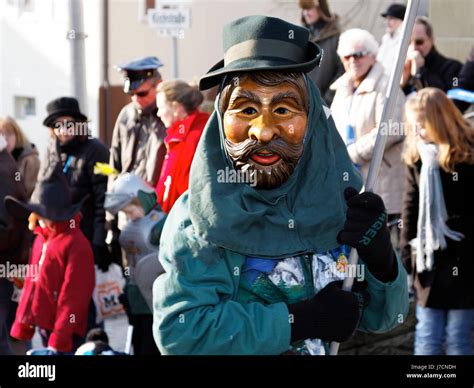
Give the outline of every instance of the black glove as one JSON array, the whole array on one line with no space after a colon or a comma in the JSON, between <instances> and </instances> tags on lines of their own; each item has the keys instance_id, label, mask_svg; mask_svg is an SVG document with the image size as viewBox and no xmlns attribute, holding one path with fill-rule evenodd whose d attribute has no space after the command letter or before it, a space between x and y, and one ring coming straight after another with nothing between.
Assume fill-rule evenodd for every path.
<instances>
[{"instance_id":1,"label":"black glove","mask_svg":"<svg viewBox=\"0 0 474 388\"><path fill-rule=\"evenodd\" d=\"M362 291L357 295L352 292L342 291L341 286L342 282L331 282L310 300L296 303L288 306L289 311L293 318L291 337L291 342L309 338L317 338L327 341L332 341L343 342L350 338L357 326L361 316L361 308L368 303L368 293Z\"/></svg>"},{"instance_id":2,"label":"black glove","mask_svg":"<svg viewBox=\"0 0 474 388\"><path fill-rule=\"evenodd\" d=\"M122 267L123 267L122 253L119 241L120 232L115 222L106 221L106 225L107 235L105 242L107 244L107 248L111 258L111 261L117 264Z\"/></svg>"},{"instance_id":3,"label":"black glove","mask_svg":"<svg viewBox=\"0 0 474 388\"><path fill-rule=\"evenodd\" d=\"M92 248L93 248L94 258L95 264L97 264L98 268L104 272L105 272L109 269L108 268L112 261L112 258L110 253L106 245L97 245L93 244Z\"/></svg>"},{"instance_id":4,"label":"black glove","mask_svg":"<svg viewBox=\"0 0 474 388\"><path fill-rule=\"evenodd\" d=\"M390 234L387 224L387 214L382 198L376 194L369 192L358 193L356 189L349 187L343 192L348 205L347 218L343 229L338 234L337 239L340 244L345 244L357 249L358 254L363 260L372 274L381 281L387 282L395 279L398 273L397 264L394 255L393 249L390 238Z\"/></svg>"}]
</instances>

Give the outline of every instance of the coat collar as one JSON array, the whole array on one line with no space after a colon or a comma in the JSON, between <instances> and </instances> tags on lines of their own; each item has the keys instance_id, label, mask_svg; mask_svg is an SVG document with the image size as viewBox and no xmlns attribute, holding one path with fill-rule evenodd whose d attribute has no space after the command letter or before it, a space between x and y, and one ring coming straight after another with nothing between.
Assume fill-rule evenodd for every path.
<instances>
[{"instance_id":1,"label":"coat collar","mask_svg":"<svg viewBox=\"0 0 474 388\"><path fill-rule=\"evenodd\" d=\"M80 213L77 213L71 220L55 222L55 229L53 230L46 227L36 226L32 233L40 235L46 240L50 239L68 230L73 229L72 225L79 227L81 219ZM75 221L72 224L71 221Z\"/></svg>"},{"instance_id":2,"label":"coat collar","mask_svg":"<svg viewBox=\"0 0 474 388\"><path fill-rule=\"evenodd\" d=\"M376 62L372 67L369 72L365 78L361 83L357 89L357 94L368 93L375 91L377 84L382 76L384 75L384 68L380 63ZM346 72L331 85L330 88L332 90L336 90L340 88L344 88L347 92L348 95L352 95L353 91L352 82L347 72Z\"/></svg>"},{"instance_id":3,"label":"coat collar","mask_svg":"<svg viewBox=\"0 0 474 388\"><path fill-rule=\"evenodd\" d=\"M197 116L201 113L199 110L195 110L195 111L191 113L182 120L178 120L167 129L167 135L165 139L165 143L183 141L187 136Z\"/></svg>"}]
</instances>

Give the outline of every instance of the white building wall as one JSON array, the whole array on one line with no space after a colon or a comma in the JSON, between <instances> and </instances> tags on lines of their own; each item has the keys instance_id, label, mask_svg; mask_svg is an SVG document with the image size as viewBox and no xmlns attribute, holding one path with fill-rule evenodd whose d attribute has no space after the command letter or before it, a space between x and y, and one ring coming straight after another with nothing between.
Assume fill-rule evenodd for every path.
<instances>
[{"instance_id":1,"label":"white building wall","mask_svg":"<svg viewBox=\"0 0 474 388\"><path fill-rule=\"evenodd\" d=\"M36 116L18 121L29 137L43 152L47 142L47 130L41 125L46 113L46 105L50 100L63 95L71 95L70 52L70 43L66 38L69 26L68 0L0 0L0 115L14 115L14 95L33 97L36 99ZM300 13L297 0L194 0L185 2L181 6L191 8L191 28L184 31L183 39L178 39L178 60L179 78L189 81L196 80L223 57L222 40L222 29L225 24L239 17L255 14L269 15L285 19L296 24L300 24ZM122 84L122 77L113 66L140 56L157 55L165 65L160 70L166 80L172 77L172 49L171 38L159 37L157 31L150 29L143 14L139 16L139 8L143 9L146 0L109 0L109 78L112 85ZM89 116L92 133L97 136L99 115L98 92L101 83L102 63L101 43L102 25L100 14L102 0L83 0L84 28L87 37L85 41L86 77L88 97L85 113ZM393 1L389 0L330 0L331 11L340 15L342 29L357 27L369 29L379 41L384 32L383 18L379 15ZM17 7L12 6L15 2L32 4L33 12L19 12ZM434 29L442 34L441 22L438 17ZM422 0L426 9L428 0Z\"/></svg>"},{"instance_id":2,"label":"white building wall","mask_svg":"<svg viewBox=\"0 0 474 388\"><path fill-rule=\"evenodd\" d=\"M15 118L30 140L37 146L42 157L47 143L48 129L41 124L46 116L46 106L49 101L61 96L71 96L70 51L70 42L67 37L69 27L68 0L32 0L32 12L23 12L17 7L10 4L5 0L1 0L0 27L0 60L1 64L0 115L9 115ZM99 1L89 0L84 8L88 13L85 24L86 32L92 37L86 39L86 55L87 85L89 93L86 113L90 119L93 133L97 133L98 102L97 91L99 72L94 69L99 69L97 62L100 58L98 46L100 42L98 38L98 11ZM15 117L14 96L35 97L37 115L21 119Z\"/></svg>"}]
</instances>

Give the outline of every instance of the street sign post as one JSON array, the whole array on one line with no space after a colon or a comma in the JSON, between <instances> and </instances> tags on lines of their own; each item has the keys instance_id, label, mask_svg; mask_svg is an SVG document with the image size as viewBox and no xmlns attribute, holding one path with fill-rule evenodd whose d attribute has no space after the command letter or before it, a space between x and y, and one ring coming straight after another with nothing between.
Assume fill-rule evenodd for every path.
<instances>
[{"instance_id":1,"label":"street sign post","mask_svg":"<svg viewBox=\"0 0 474 388\"><path fill-rule=\"evenodd\" d=\"M157 4L157 8L148 10L148 23L151 28L158 31L159 36L164 37L172 37L173 78L178 78L178 61L177 40L178 38L182 39L184 36L184 30L189 29L191 25L191 13L190 9L176 4L184 2L188 3L192 1L188 0L167 0L165 4Z\"/></svg>"}]
</instances>

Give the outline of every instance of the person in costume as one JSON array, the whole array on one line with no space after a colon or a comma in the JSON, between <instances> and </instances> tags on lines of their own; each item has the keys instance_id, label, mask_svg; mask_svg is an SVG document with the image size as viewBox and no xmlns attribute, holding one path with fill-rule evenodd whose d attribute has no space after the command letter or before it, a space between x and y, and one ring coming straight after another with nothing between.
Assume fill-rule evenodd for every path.
<instances>
[{"instance_id":1,"label":"person in costume","mask_svg":"<svg viewBox=\"0 0 474 388\"><path fill-rule=\"evenodd\" d=\"M30 201L26 203L12 196L5 196L5 205L7 210L13 217L25 221L29 219L31 228L36 235L32 249L23 290L10 335L14 338L22 340L31 340L37 327L44 345L49 348L41 354L73 353L83 341L86 330L89 306L95 282L94 259L92 247L80 228L80 209L87 197L76 203L72 203L72 194L61 166L59 145L55 139L51 139L56 145L47 162L43 169Z\"/></svg>"},{"instance_id":2,"label":"person in costume","mask_svg":"<svg viewBox=\"0 0 474 388\"><path fill-rule=\"evenodd\" d=\"M276 18L261 16L247 16L225 25L223 38L225 55L200 81L201 90L220 85L214 111L202 135L191 169L189 190L178 199L168 216L161 236L159 259L165 271L155 282L153 288L154 316L154 337L162 354L207 354L274 355L286 353L307 354L328 354L329 341L346 341L356 329L373 332L386 332L404 321L408 308L406 272L394 252L386 224L386 212L382 199L374 193L357 194L362 185L332 118L313 82L305 74L320 64L321 52L317 45L308 40L308 30ZM351 272L346 260L351 247L355 247L360 257L360 273L353 292L341 291L340 281Z\"/></svg>"},{"instance_id":3,"label":"person in costume","mask_svg":"<svg viewBox=\"0 0 474 388\"><path fill-rule=\"evenodd\" d=\"M144 355L159 354L152 336L152 285L157 276L163 272L162 268L157 259L157 255L161 233L165 219L165 215L159 207L154 189L147 184L143 179L134 174L124 172L113 183L110 191L106 193L104 208L113 215L122 212L127 221L123 226L118 240L125 256L125 273L127 280L125 291L127 302L127 311L130 323L134 328L132 340L135 355Z\"/></svg>"}]
</instances>

